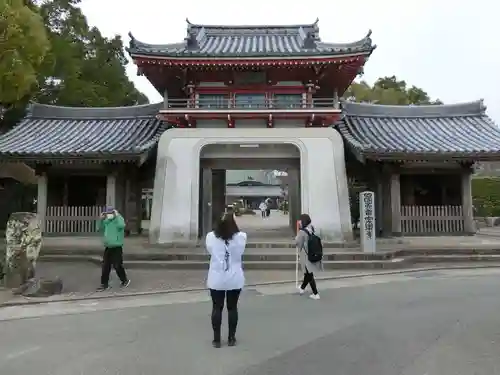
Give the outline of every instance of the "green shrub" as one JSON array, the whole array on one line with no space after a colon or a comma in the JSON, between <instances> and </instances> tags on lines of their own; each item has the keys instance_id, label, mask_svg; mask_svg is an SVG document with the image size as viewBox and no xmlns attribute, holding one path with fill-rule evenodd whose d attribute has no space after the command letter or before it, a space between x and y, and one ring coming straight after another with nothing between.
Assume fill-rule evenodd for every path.
<instances>
[{"instance_id":1,"label":"green shrub","mask_svg":"<svg viewBox=\"0 0 500 375\"><path fill-rule=\"evenodd\" d=\"M472 180L472 192L473 202L475 209L475 216L486 217L495 217L500 216L500 178L476 178Z\"/></svg>"}]
</instances>

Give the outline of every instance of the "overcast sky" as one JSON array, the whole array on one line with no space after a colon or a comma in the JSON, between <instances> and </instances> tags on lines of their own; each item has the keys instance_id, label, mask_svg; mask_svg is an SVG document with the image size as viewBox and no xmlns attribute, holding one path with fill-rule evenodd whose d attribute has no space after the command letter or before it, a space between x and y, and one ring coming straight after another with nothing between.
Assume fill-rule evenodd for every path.
<instances>
[{"instance_id":1,"label":"overcast sky","mask_svg":"<svg viewBox=\"0 0 500 375\"><path fill-rule=\"evenodd\" d=\"M193 23L218 24L283 24L313 23L319 17L320 37L324 42L346 42L358 40L365 36L369 29L373 30L372 38L377 47L365 67L365 79L372 84L378 77L395 75L409 84L417 86L428 92L432 98L438 98L447 103L452 103L484 99L490 115L500 126L500 42L498 38L500 27L500 4L493 0L366 0L348 1L306 0L256 0L246 1L210 0L171 1L163 0L82 0L82 8L90 24L98 27L104 35L121 34L127 45L129 40L127 35L130 30L138 40L150 43L182 42L186 34L186 17ZM130 63L127 72L138 88L148 96L152 102L160 101L161 97L144 77L137 77L135 67Z\"/></svg>"}]
</instances>

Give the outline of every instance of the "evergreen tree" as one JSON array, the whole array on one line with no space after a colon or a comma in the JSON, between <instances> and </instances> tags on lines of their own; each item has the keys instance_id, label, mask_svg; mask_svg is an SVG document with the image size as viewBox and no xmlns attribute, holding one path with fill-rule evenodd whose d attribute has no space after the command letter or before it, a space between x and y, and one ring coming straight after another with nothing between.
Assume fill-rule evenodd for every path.
<instances>
[{"instance_id":1,"label":"evergreen tree","mask_svg":"<svg viewBox=\"0 0 500 375\"><path fill-rule=\"evenodd\" d=\"M440 100L432 100L426 92L418 87L412 86L408 88L405 80L399 80L394 76L389 77L383 77L378 79L372 87L364 81L357 83L356 82L351 85L344 95L344 99L360 102L365 102L378 104L395 105L422 105L443 104Z\"/></svg>"},{"instance_id":2,"label":"evergreen tree","mask_svg":"<svg viewBox=\"0 0 500 375\"><path fill-rule=\"evenodd\" d=\"M127 62L121 37L105 38L96 27L89 27L85 16L78 6L81 0L0 0L0 30L5 38L0 38L0 104L9 109L4 115L2 129L9 128L21 118L29 101L33 101L48 104L71 106L124 106L149 103L147 97L136 89L134 85L127 77L125 67Z\"/></svg>"}]
</instances>

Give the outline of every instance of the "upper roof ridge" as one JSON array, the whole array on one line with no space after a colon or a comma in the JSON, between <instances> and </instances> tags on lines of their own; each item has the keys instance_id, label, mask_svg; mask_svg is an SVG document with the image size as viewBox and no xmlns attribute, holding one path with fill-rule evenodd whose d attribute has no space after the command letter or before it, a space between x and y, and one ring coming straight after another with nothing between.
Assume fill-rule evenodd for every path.
<instances>
[{"instance_id":1,"label":"upper roof ridge","mask_svg":"<svg viewBox=\"0 0 500 375\"><path fill-rule=\"evenodd\" d=\"M192 23L186 18L188 28L222 29L232 30L245 29L251 30L252 29L290 29L309 28L318 28L319 18L316 19L314 23L296 24L276 24L268 25L262 24L248 25L232 25L202 24L198 24Z\"/></svg>"}]
</instances>

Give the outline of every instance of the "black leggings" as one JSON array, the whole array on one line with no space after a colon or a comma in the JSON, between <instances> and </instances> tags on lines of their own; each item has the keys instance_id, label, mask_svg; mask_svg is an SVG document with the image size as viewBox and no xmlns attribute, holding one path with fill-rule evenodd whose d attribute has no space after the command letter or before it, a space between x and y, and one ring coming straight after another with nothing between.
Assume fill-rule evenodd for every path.
<instances>
[{"instance_id":1,"label":"black leggings","mask_svg":"<svg viewBox=\"0 0 500 375\"><path fill-rule=\"evenodd\" d=\"M216 290L210 289L210 293L213 305L211 319L214 336L214 341L220 342L221 338L221 332L222 314L225 299L227 300L228 322L229 329L228 334L228 338L233 338L235 337L238 320L238 313L237 306L241 290L241 289L225 291L223 290Z\"/></svg>"},{"instance_id":2,"label":"black leggings","mask_svg":"<svg viewBox=\"0 0 500 375\"><path fill-rule=\"evenodd\" d=\"M308 272L306 268L306 272L304 273L304 277L302 285L301 284L301 289L305 290L304 289L308 286L306 285L310 284L313 294L318 294L318 292L316 284L313 273L312 272Z\"/></svg>"}]
</instances>

